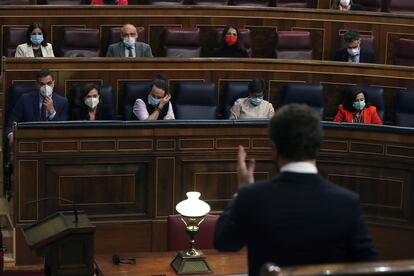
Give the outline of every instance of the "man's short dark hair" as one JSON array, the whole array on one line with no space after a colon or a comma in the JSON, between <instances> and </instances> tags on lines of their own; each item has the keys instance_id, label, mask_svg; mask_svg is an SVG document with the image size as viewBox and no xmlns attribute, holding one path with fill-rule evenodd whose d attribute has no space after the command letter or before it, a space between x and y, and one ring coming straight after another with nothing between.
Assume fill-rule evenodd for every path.
<instances>
[{"instance_id":1,"label":"man's short dark hair","mask_svg":"<svg viewBox=\"0 0 414 276\"><path fill-rule=\"evenodd\" d=\"M41 78L42 78L46 77L50 75L52 78L53 79L54 79L52 73L47 69L41 69L41 70L37 72L36 77L37 80Z\"/></svg>"},{"instance_id":2,"label":"man's short dark hair","mask_svg":"<svg viewBox=\"0 0 414 276\"><path fill-rule=\"evenodd\" d=\"M350 43L354 41L359 40L360 38L358 31L354 30L351 30L347 32L344 35L344 40L346 43Z\"/></svg>"},{"instance_id":3,"label":"man's short dark hair","mask_svg":"<svg viewBox=\"0 0 414 276\"><path fill-rule=\"evenodd\" d=\"M152 81L152 86L154 86L165 91L165 94L168 94L168 80L165 76L161 75L157 75Z\"/></svg>"},{"instance_id":4,"label":"man's short dark hair","mask_svg":"<svg viewBox=\"0 0 414 276\"><path fill-rule=\"evenodd\" d=\"M265 88L265 84L264 80L260 79L255 79L250 82L249 82L248 86L249 92L250 94L260 92L264 92Z\"/></svg>"},{"instance_id":5,"label":"man's short dark hair","mask_svg":"<svg viewBox=\"0 0 414 276\"><path fill-rule=\"evenodd\" d=\"M288 104L279 109L271 120L269 128L269 136L276 148L279 156L285 160L294 161L315 160L319 151L322 135L322 130L320 122L320 117L318 113L310 107L304 104Z\"/></svg>"}]
</instances>

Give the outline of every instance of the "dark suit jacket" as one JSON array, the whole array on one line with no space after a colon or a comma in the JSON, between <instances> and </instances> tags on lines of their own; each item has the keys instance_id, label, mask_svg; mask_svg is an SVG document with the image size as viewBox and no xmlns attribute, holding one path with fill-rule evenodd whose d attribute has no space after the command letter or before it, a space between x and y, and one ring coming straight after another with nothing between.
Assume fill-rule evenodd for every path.
<instances>
[{"instance_id":1,"label":"dark suit jacket","mask_svg":"<svg viewBox=\"0 0 414 276\"><path fill-rule=\"evenodd\" d=\"M9 134L12 130L12 122L24 122L39 121L40 119L39 97L40 97L38 90L34 90L34 91L26 93L20 96L10 115L7 132ZM52 120L53 121L64 121L68 120L68 102L66 98L61 96L57 93L53 93L52 98L56 112L56 114Z\"/></svg>"},{"instance_id":2,"label":"dark suit jacket","mask_svg":"<svg viewBox=\"0 0 414 276\"><path fill-rule=\"evenodd\" d=\"M375 55L370 49L362 48L361 47L360 54L360 63L377 63L377 61ZM334 60L337 61L343 61L348 62L349 58L349 55L347 51L347 48L341 48L335 51Z\"/></svg>"},{"instance_id":3,"label":"dark suit jacket","mask_svg":"<svg viewBox=\"0 0 414 276\"><path fill-rule=\"evenodd\" d=\"M96 111L95 120L114 120L115 116L111 106L110 106L106 104L99 103ZM72 120L90 120L90 119L87 107L83 108L76 106L72 111Z\"/></svg>"},{"instance_id":4,"label":"dark suit jacket","mask_svg":"<svg viewBox=\"0 0 414 276\"><path fill-rule=\"evenodd\" d=\"M223 251L237 251L247 244L248 251L249 275L259 275L260 267L267 262L273 262L280 266L356 261L371 261L376 260L377 256L362 213L358 195L327 181L317 174L307 174L284 172L272 180L253 184L241 189L221 215L216 226L214 243L216 248Z\"/></svg>"},{"instance_id":5,"label":"dark suit jacket","mask_svg":"<svg viewBox=\"0 0 414 276\"><path fill-rule=\"evenodd\" d=\"M109 45L106 55L106 57L125 57L125 45L122 41ZM147 44L142 42L137 42L136 41L135 46L136 57L152 57L152 51L150 45Z\"/></svg>"}]
</instances>

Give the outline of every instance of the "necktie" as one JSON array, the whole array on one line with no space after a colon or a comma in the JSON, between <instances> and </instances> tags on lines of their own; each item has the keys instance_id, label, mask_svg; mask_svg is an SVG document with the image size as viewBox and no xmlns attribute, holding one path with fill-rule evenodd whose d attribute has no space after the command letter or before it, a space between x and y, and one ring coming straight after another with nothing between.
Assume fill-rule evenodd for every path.
<instances>
[{"instance_id":1,"label":"necktie","mask_svg":"<svg viewBox=\"0 0 414 276\"><path fill-rule=\"evenodd\" d=\"M44 105L42 104L40 115L40 121L46 121L46 109Z\"/></svg>"},{"instance_id":2,"label":"necktie","mask_svg":"<svg viewBox=\"0 0 414 276\"><path fill-rule=\"evenodd\" d=\"M351 58L351 62L356 62L356 56L350 56Z\"/></svg>"},{"instance_id":3,"label":"necktie","mask_svg":"<svg viewBox=\"0 0 414 276\"><path fill-rule=\"evenodd\" d=\"M131 50L133 50L130 46L128 49L128 57L133 57L133 51Z\"/></svg>"}]
</instances>

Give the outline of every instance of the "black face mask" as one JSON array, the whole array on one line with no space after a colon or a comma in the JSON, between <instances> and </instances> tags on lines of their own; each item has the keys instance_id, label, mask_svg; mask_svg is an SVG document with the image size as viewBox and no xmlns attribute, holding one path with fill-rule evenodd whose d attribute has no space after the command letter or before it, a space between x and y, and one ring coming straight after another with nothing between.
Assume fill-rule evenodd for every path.
<instances>
[{"instance_id":1,"label":"black face mask","mask_svg":"<svg viewBox=\"0 0 414 276\"><path fill-rule=\"evenodd\" d=\"M104 4L107 5L117 5L118 4L118 0L104 0Z\"/></svg>"}]
</instances>

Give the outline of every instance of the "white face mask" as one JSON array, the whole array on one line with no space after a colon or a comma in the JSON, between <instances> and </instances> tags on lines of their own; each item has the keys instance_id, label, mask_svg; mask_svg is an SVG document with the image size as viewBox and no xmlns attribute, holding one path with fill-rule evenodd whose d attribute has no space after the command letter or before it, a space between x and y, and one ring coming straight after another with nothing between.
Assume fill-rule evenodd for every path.
<instances>
[{"instance_id":1,"label":"white face mask","mask_svg":"<svg viewBox=\"0 0 414 276\"><path fill-rule=\"evenodd\" d=\"M340 5L344 6L348 6L350 4L350 0L340 0Z\"/></svg>"},{"instance_id":2,"label":"white face mask","mask_svg":"<svg viewBox=\"0 0 414 276\"><path fill-rule=\"evenodd\" d=\"M89 108L93 109L98 105L99 101L99 97L95 98L91 97L92 98L86 98L84 102Z\"/></svg>"},{"instance_id":3,"label":"white face mask","mask_svg":"<svg viewBox=\"0 0 414 276\"><path fill-rule=\"evenodd\" d=\"M354 56L358 55L360 52L360 48L358 47L356 48L348 48L347 50L349 55Z\"/></svg>"},{"instance_id":4,"label":"white face mask","mask_svg":"<svg viewBox=\"0 0 414 276\"><path fill-rule=\"evenodd\" d=\"M134 37L127 36L123 38L123 42L125 45L125 46L129 48L134 46L136 42L136 38Z\"/></svg>"},{"instance_id":5,"label":"white face mask","mask_svg":"<svg viewBox=\"0 0 414 276\"><path fill-rule=\"evenodd\" d=\"M50 85L44 85L40 87L39 91L41 96L46 97L50 97L52 95L53 91L53 85L49 86Z\"/></svg>"}]
</instances>

